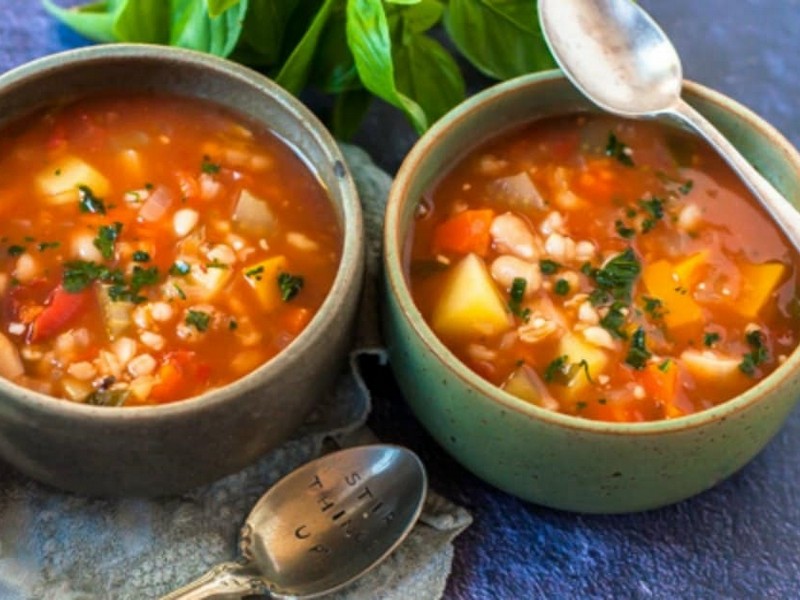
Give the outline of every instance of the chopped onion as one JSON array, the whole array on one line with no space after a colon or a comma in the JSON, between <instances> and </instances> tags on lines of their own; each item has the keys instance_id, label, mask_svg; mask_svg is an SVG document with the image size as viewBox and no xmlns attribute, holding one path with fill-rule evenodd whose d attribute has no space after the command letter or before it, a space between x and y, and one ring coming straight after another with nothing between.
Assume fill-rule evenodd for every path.
<instances>
[{"instance_id":1,"label":"chopped onion","mask_svg":"<svg viewBox=\"0 0 800 600\"><path fill-rule=\"evenodd\" d=\"M159 220L166 212L173 202L173 198L171 192L163 186L159 186L154 189L139 211L140 218L146 221L154 222Z\"/></svg>"},{"instance_id":2,"label":"chopped onion","mask_svg":"<svg viewBox=\"0 0 800 600\"><path fill-rule=\"evenodd\" d=\"M489 185L489 191L498 201L511 208L520 210L531 209L542 210L545 206L545 202L535 185L528 174L523 171L515 175L499 178L492 181Z\"/></svg>"},{"instance_id":3,"label":"chopped onion","mask_svg":"<svg viewBox=\"0 0 800 600\"><path fill-rule=\"evenodd\" d=\"M18 350L8 337L0 333L0 375L8 379L12 380L24 373L24 367Z\"/></svg>"}]
</instances>

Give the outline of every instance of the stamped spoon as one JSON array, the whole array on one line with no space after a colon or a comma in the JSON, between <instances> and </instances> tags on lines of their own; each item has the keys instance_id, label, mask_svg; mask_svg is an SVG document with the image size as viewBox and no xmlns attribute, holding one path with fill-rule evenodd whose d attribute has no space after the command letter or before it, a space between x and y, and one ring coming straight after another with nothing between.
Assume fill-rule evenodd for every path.
<instances>
[{"instance_id":1,"label":"stamped spoon","mask_svg":"<svg viewBox=\"0 0 800 600\"><path fill-rule=\"evenodd\" d=\"M371 445L350 448L326 455L300 467L273 485L258 501L247 518L240 532L241 561L220 564L192 583L165 596L160 600L198 600L202 598L237 598L257 594L267 594L273 597L312 598L339 589L373 568L407 536L420 514L427 490L427 478L423 465L414 453L402 447L390 445Z\"/></svg>"},{"instance_id":2,"label":"stamped spoon","mask_svg":"<svg viewBox=\"0 0 800 600\"><path fill-rule=\"evenodd\" d=\"M715 127L680 97L682 82L682 69L679 56L665 33L643 9L631 0L538 0L539 19L545 38L557 62L571 81L586 97L608 112L626 117L650 117L663 116L679 120L690 126L710 143L727 162L766 209L796 248L800 249L800 214L791 205L739 152Z\"/></svg>"}]
</instances>

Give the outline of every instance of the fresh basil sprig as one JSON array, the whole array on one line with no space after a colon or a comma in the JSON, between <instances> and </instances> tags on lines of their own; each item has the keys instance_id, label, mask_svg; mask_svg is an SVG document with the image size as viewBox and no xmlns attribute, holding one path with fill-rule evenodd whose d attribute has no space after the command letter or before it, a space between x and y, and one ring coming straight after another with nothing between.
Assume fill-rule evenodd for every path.
<instances>
[{"instance_id":1,"label":"fresh basil sprig","mask_svg":"<svg viewBox=\"0 0 800 600\"><path fill-rule=\"evenodd\" d=\"M554 66L538 25L535 0L94 0L72 8L63 8L53 0L42 0L47 11L67 26L91 40L102 42L143 42L185 47L229 58L262 70L295 95L310 86L334 97L331 126L336 134L344 138L355 132L372 99L377 96L402 111L419 134L465 97L465 86L460 67L449 50L430 31L442 22L452 44L480 71L499 80Z\"/></svg>"}]
</instances>

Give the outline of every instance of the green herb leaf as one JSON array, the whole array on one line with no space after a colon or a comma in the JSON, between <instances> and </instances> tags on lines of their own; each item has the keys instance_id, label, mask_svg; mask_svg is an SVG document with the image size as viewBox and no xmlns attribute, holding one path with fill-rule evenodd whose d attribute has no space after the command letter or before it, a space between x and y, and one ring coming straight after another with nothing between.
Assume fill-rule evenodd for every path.
<instances>
[{"instance_id":1,"label":"green herb leaf","mask_svg":"<svg viewBox=\"0 0 800 600\"><path fill-rule=\"evenodd\" d=\"M626 226L622 220L615 220L615 229L618 235L624 239L628 239L632 238L635 234L636 230L630 227Z\"/></svg>"},{"instance_id":2,"label":"green herb leaf","mask_svg":"<svg viewBox=\"0 0 800 600\"><path fill-rule=\"evenodd\" d=\"M138 250L132 254L132 260L136 262L148 262L151 258L149 254L146 251Z\"/></svg>"},{"instance_id":3,"label":"green herb leaf","mask_svg":"<svg viewBox=\"0 0 800 600\"><path fill-rule=\"evenodd\" d=\"M185 323L201 332L205 332L208 328L210 323L211 317L207 312L189 309L187 312L185 319Z\"/></svg>"},{"instance_id":4,"label":"green herb leaf","mask_svg":"<svg viewBox=\"0 0 800 600\"><path fill-rule=\"evenodd\" d=\"M115 244L122 230L122 223L116 221L114 224L101 226L98 229L98 233L93 242L94 246L100 251L104 259L109 260L114 257L114 252Z\"/></svg>"},{"instance_id":5,"label":"green herb leaf","mask_svg":"<svg viewBox=\"0 0 800 600\"><path fill-rule=\"evenodd\" d=\"M61 246L59 241L55 241L53 242L41 242L37 245L38 251L43 252L49 249L55 249Z\"/></svg>"},{"instance_id":6,"label":"green herb leaf","mask_svg":"<svg viewBox=\"0 0 800 600\"><path fill-rule=\"evenodd\" d=\"M617 300L630 301L632 289L641 271L640 263L632 248L628 247L625 251L615 256L602 268L595 271L593 277L598 285L602 294Z\"/></svg>"},{"instance_id":7,"label":"green herb leaf","mask_svg":"<svg viewBox=\"0 0 800 600\"><path fill-rule=\"evenodd\" d=\"M631 149L625 143L618 139L613 132L609 132L609 136L605 150L605 154L616 159L617 161L626 166L633 167L634 163L632 156Z\"/></svg>"},{"instance_id":8,"label":"green herb leaf","mask_svg":"<svg viewBox=\"0 0 800 600\"><path fill-rule=\"evenodd\" d=\"M17 257L23 254L26 250L25 246L19 245L10 245L7 250L8 255L12 257Z\"/></svg>"},{"instance_id":9,"label":"green herb leaf","mask_svg":"<svg viewBox=\"0 0 800 600\"><path fill-rule=\"evenodd\" d=\"M644 310L652 319L661 319L663 316L663 303L660 299L646 296L641 296L644 303Z\"/></svg>"},{"instance_id":10,"label":"green herb leaf","mask_svg":"<svg viewBox=\"0 0 800 600\"><path fill-rule=\"evenodd\" d=\"M540 272L544 275L549 275L557 273L560 268L562 268L562 265L555 261L550 259L541 259L539 262Z\"/></svg>"},{"instance_id":11,"label":"green herb leaf","mask_svg":"<svg viewBox=\"0 0 800 600\"><path fill-rule=\"evenodd\" d=\"M745 338L747 343L751 348L751 352L744 354L741 362L739 366L740 371L751 377L757 376L757 368L769 360L769 352L765 345L765 339L763 333L756 329L746 334Z\"/></svg>"},{"instance_id":12,"label":"green herb leaf","mask_svg":"<svg viewBox=\"0 0 800 600\"><path fill-rule=\"evenodd\" d=\"M211 16L206 0L172 0L169 4L171 12L169 39L171 45L207 52L218 56L227 57L234 49L242 32L243 24L248 6L248 0L240 0L229 7L217 16Z\"/></svg>"},{"instance_id":13,"label":"green herb leaf","mask_svg":"<svg viewBox=\"0 0 800 600\"><path fill-rule=\"evenodd\" d=\"M300 93L306 84L317 49L320 37L327 23L336 0L325 0L315 15L302 38L284 63L276 78L277 83L296 95Z\"/></svg>"},{"instance_id":14,"label":"green herb leaf","mask_svg":"<svg viewBox=\"0 0 800 600\"><path fill-rule=\"evenodd\" d=\"M97 406L122 406L130 395L130 389L97 389L87 396L86 401L85 399L86 404Z\"/></svg>"},{"instance_id":15,"label":"green herb leaf","mask_svg":"<svg viewBox=\"0 0 800 600\"><path fill-rule=\"evenodd\" d=\"M704 337L704 346L711 347L717 343L720 339L720 334L715 332L705 332Z\"/></svg>"},{"instance_id":16,"label":"green herb leaf","mask_svg":"<svg viewBox=\"0 0 800 600\"><path fill-rule=\"evenodd\" d=\"M209 174L216 174L221 170L220 164L212 162L209 156L204 155L202 159L200 168L202 173Z\"/></svg>"},{"instance_id":17,"label":"green herb leaf","mask_svg":"<svg viewBox=\"0 0 800 600\"><path fill-rule=\"evenodd\" d=\"M538 23L535 3L528 0L449 0L444 20L446 30L460 52L483 73L495 79L507 79L535 71L552 68L556 66L548 50Z\"/></svg>"},{"instance_id":18,"label":"green herb leaf","mask_svg":"<svg viewBox=\"0 0 800 600\"><path fill-rule=\"evenodd\" d=\"M191 266L186 261L178 260L170 266L169 270L169 274L173 276L184 276L188 274L191 270Z\"/></svg>"},{"instance_id":19,"label":"green herb leaf","mask_svg":"<svg viewBox=\"0 0 800 600\"><path fill-rule=\"evenodd\" d=\"M690 193L693 188L694 184L693 180L688 179L678 188L681 194L686 195Z\"/></svg>"},{"instance_id":20,"label":"green herb leaf","mask_svg":"<svg viewBox=\"0 0 800 600\"><path fill-rule=\"evenodd\" d=\"M618 339L627 339L628 335L625 329L627 322L627 317L622 310L627 306L621 302L615 302L608 308L608 312L600 319L600 325Z\"/></svg>"},{"instance_id":21,"label":"green herb leaf","mask_svg":"<svg viewBox=\"0 0 800 600\"><path fill-rule=\"evenodd\" d=\"M552 382L557 381L561 383L567 383L564 380L567 374L569 357L566 355L562 355L550 362L546 368L543 377L546 382Z\"/></svg>"},{"instance_id":22,"label":"green herb leaf","mask_svg":"<svg viewBox=\"0 0 800 600\"><path fill-rule=\"evenodd\" d=\"M527 280L523 278L514 278L510 290L510 296L508 306L511 313L527 322L530 315L530 309L522 309L522 304L527 286Z\"/></svg>"},{"instance_id":23,"label":"green herb leaf","mask_svg":"<svg viewBox=\"0 0 800 600\"><path fill-rule=\"evenodd\" d=\"M570 290L570 286L567 280L563 279L558 279L555 283L554 288L554 292L559 295L564 296L568 294Z\"/></svg>"},{"instance_id":24,"label":"green herb leaf","mask_svg":"<svg viewBox=\"0 0 800 600\"><path fill-rule=\"evenodd\" d=\"M94 195L91 189L85 185L78 186L79 194L79 208L81 212L85 213L106 214L106 209L102 200Z\"/></svg>"},{"instance_id":25,"label":"green herb leaf","mask_svg":"<svg viewBox=\"0 0 800 600\"><path fill-rule=\"evenodd\" d=\"M636 370L640 370L644 368L648 359L652 356L651 352L646 348L646 334L641 326L633 334L625 362Z\"/></svg>"},{"instance_id":26,"label":"green herb leaf","mask_svg":"<svg viewBox=\"0 0 800 600\"><path fill-rule=\"evenodd\" d=\"M304 284L304 279L300 276L290 274L283 272L278 275L277 282L280 289L282 301L287 302L291 300L301 291Z\"/></svg>"},{"instance_id":27,"label":"green herb leaf","mask_svg":"<svg viewBox=\"0 0 800 600\"><path fill-rule=\"evenodd\" d=\"M392 58L392 44L385 10L381 0L347 0L347 21L346 28L348 44L353 55L359 76L365 87L373 93L403 111L420 134L427 129L429 122L422 108L410 98L401 93L396 87L394 64Z\"/></svg>"}]
</instances>

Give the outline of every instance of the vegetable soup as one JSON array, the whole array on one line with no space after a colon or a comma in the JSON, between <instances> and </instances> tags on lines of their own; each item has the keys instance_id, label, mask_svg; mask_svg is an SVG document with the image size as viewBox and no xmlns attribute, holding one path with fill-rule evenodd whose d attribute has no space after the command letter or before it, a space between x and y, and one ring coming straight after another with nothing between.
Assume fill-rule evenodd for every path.
<instances>
[{"instance_id":1,"label":"vegetable soup","mask_svg":"<svg viewBox=\"0 0 800 600\"><path fill-rule=\"evenodd\" d=\"M0 287L0 374L16 383L50 395L88 404L122 406L165 403L194 396L242 377L281 351L304 329L325 298L334 280L341 254L341 232L332 203L313 171L277 136L210 102L159 95L109 95L60 105L7 127L0 142Z\"/></svg>"},{"instance_id":2,"label":"vegetable soup","mask_svg":"<svg viewBox=\"0 0 800 600\"><path fill-rule=\"evenodd\" d=\"M683 131L659 123L623 120L603 115L576 115L545 119L502 136L465 155L421 200L415 222L408 268L413 297L432 330L469 368L513 395L547 409L597 420L631 422L674 418L700 411L736 396L769 374L795 349L800 331L800 304L797 297L797 254L767 215L755 203L736 176L703 142Z\"/></svg>"}]
</instances>

